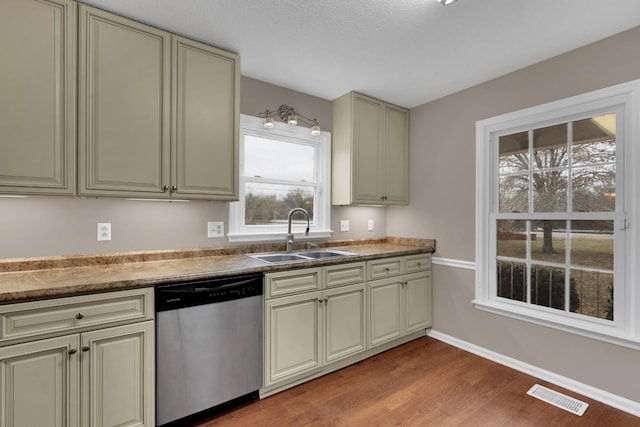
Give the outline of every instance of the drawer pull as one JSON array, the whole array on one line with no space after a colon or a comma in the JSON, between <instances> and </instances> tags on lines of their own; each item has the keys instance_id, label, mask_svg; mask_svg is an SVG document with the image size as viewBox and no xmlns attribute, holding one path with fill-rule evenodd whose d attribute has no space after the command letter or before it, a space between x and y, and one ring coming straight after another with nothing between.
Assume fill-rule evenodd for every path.
<instances>
[{"instance_id":1,"label":"drawer pull","mask_svg":"<svg viewBox=\"0 0 640 427\"><path fill-rule=\"evenodd\" d=\"M78 312L75 317L79 320L84 318L85 317L83 313L82 312Z\"/></svg>"},{"instance_id":2,"label":"drawer pull","mask_svg":"<svg viewBox=\"0 0 640 427\"><path fill-rule=\"evenodd\" d=\"M88 346L83 346L82 349L83 352L88 352L90 349L90 347Z\"/></svg>"},{"instance_id":3,"label":"drawer pull","mask_svg":"<svg viewBox=\"0 0 640 427\"><path fill-rule=\"evenodd\" d=\"M420 262L417 263L418 266L422 266L422 263Z\"/></svg>"},{"instance_id":4,"label":"drawer pull","mask_svg":"<svg viewBox=\"0 0 640 427\"><path fill-rule=\"evenodd\" d=\"M68 350L68 354L71 355L75 354L77 351L77 349L73 348Z\"/></svg>"},{"instance_id":5,"label":"drawer pull","mask_svg":"<svg viewBox=\"0 0 640 427\"><path fill-rule=\"evenodd\" d=\"M385 272L389 272L390 270L390 268L386 267L385 266L385 270L384 268Z\"/></svg>"}]
</instances>

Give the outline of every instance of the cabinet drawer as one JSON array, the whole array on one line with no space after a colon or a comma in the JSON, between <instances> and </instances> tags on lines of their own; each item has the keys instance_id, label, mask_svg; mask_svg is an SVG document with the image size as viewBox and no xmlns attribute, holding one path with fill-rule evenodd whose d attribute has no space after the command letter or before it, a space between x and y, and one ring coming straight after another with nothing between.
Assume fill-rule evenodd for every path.
<instances>
[{"instance_id":1,"label":"cabinet drawer","mask_svg":"<svg viewBox=\"0 0 640 427\"><path fill-rule=\"evenodd\" d=\"M285 295L308 291L319 290L321 286L320 274L322 270L319 268L288 271L266 274L265 278L266 298L270 298Z\"/></svg>"},{"instance_id":2,"label":"cabinet drawer","mask_svg":"<svg viewBox=\"0 0 640 427\"><path fill-rule=\"evenodd\" d=\"M325 267L325 278L327 287L333 287L357 283L365 281L365 262L358 262L360 263L355 263Z\"/></svg>"},{"instance_id":3,"label":"cabinet drawer","mask_svg":"<svg viewBox=\"0 0 640 427\"><path fill-rule=\"evenodd\" d=\"M402 274L402 258L388 258L384 259L370 261L368 263L368 280L378 279Z\"/></svg>"},{"instance_id":4,"label":"cabinet drawer","mask_svg":"<svg viewBox=\"0 0 640 427\"><path fill-rule=\"evenodd\" d=\"M52 334L62 332L67 333L94 327L101 327L117 324L121 324L153 319L154 314L153 297L153 287L133 290L112 292L74 297L60 298L0 306L0 342L29 337Z\"/></svg>"},{"instance_id":5,"label":"cabinet drawer","mask_svg":"<svg viewBox=\"0 0 640 427\"><path fill-rule=\"evenodd\" d=\"M431 268L431 254L422 254L418 255L409 256L405 257L405 273L411 273L430 270Z\"/></svg>"}]
</instances>

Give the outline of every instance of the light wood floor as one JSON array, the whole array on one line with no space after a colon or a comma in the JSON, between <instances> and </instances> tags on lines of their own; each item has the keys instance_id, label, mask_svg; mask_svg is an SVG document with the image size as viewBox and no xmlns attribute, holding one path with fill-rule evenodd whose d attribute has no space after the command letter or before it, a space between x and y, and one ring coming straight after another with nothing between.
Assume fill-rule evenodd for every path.
<instances>
[{"instance_id":1,"label":"light wood floor","mask_svg":"<svg viewBox=\"0 0 640 427\"><path fill-rule=\"evenodd\" d=\"M445 427L450 426L539 426L624 427L640 426L639 418L495 363L431 338L424 337L378 355L357 364L272 396L210 419L196 425L200 427L227 426L431 426ZM586 402L590 405L581 418L525 394L535 382Z\"/></svg>"}]
</instances>

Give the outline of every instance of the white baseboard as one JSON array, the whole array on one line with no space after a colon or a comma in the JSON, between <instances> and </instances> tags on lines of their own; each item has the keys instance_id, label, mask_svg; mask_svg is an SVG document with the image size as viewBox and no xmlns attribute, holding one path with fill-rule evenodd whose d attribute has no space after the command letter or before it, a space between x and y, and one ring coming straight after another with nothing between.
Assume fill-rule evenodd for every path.
<instances>
[{"instance_id":1,"label":"white baseboard","mask_svg":"<svg viewBox=\"0 0 640 427\"><path fill-rule=\"evenodd\" d=\"M640 417L640 403L585 384L540 368L534 366L476 345L430 329L426 335L487 359L508 367L588 397L625 412Z\"/></svg>"}]
</instances>

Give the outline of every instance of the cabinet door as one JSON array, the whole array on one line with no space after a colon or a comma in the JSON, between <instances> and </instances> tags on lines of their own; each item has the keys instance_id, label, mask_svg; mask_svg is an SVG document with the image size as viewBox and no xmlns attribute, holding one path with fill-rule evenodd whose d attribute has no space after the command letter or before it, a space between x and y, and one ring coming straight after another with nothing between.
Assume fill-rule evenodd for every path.
<instances>
[{"instance_id":1,"label":"cabinet door","mask_svg":"<svg viewBox=\"0 0 640 427\"><path fill-rule=\"evenodd\" d=\"M365 350L365 310L365 283L333 289L325 292L325 314L324 319L325 353L324 362L329 363L358 353Z\"/></svg>"},{"instance_id":2,"label":"cabinet door","mask_svg":"<svg viewBox=\"0 0 640 427\"><path fill-rule=\"evenodd\" d=\"M320 308L323 303L321 292L311 292L303 295L279 298L266 301L265 306L265 387L282 380L292 378L313 371L321 366Z\"/></svg>"},{"instance_id":3,"label":"cabinet door","mask_svg":"<svg viewBox=\"0 0 640 427\"><path fill-rule=\"evenodd\" d=\"M0 427L75 427L79 425L78 391L79 387L79 335L71 335L0 348L0 412ZM73 354L68 353L74 350Z\"/></svg>"},{"instance_id":4,"label":"cabinet door","mask_svg":"<svg viewBox=\"0 0 640 427\"><path fill-rule=\"evenodd\" d=\"M1 131L0 172L0 193L43 194L73 194L75 190L75 147L76 141L75 114L75 20L76 4L70 0L1 0L0 5L0 51L2 55L2 64L0 68L0 127Z\"/></svg>"},{"instance_id":5,"label":"cabinet door","mask_svg":"<svg viewBox=\"0 0 640 427\"><path fill-rule=\"evenodd\" d=\"M154 395L154 325L152 321L93 331L82 334L82 400L81 413L83 426L105 427L110 426L155 426Z\"/></svg>"},{"instance_id":6,"label":"cabinet door","mask_svg":"<svg viewBox=\"0 0 640 427\"><path fill-rule=\"evenodd\" d=\"M381 203L381 172L384 172L383 158L380 151L383 135L383 104L379 101L354 93L353 104L353 186L352 203Z\"/></svg>"},{"instance_id":7,"label":"cabinet door","mask_svg":"<svg viewBox=\"0 0 640 427\"><path fill-rule=\"evenodd\" d=\"M424 329L431 326L431 271L424 273L418 273L405 276L405 316L406 334L420 329Z\"/></svg>"},{"instance_id":8,"label":"cabinet door","mask_svg":"<svg viewBox=\"0 0 640 427\"><path fill-rule=\"evenodd\" d=\"M170 34L93 8L80 5L79 13L79 193L87 195L168 197L170 174L169 106L170 94Z\"/></svg>"},{"instance_id":9,"label":"cabinet door","mask_svg":"<svg viewBox=\"0 0 640 427\"><path fill-rule=\"evenodd\" d=\"M202 198L224 200L237 200L238 192L239 81L239 56L199 43L179 37L173 37L173 91L175 102L173 107L174 139L173 157L175 194L181 198Z\"/></svg>"},{"instance_id":10,"label":"cabinet door","mask_svg":"<svg viewBox=\"0 0 640 427\"><path fill-rule=\"evenodd\" d=\"M374 281L368 283L369 291L369 348L400 337L403 333L403 329L401 312L403 292L401 277L393 277L391 278Z\"/></svg>"},{"instance_id":11,"label":"cabinet door","mask_svg":"<svg viewBox=\"0 0 640 427\"><path fill-rule=\"evenodd\" d=\"M385 204L408 204L408 111L386 104L384 112L385 116L385 122L384 176L384 190L383 192Z\"/></svg>"}]
</instances>

